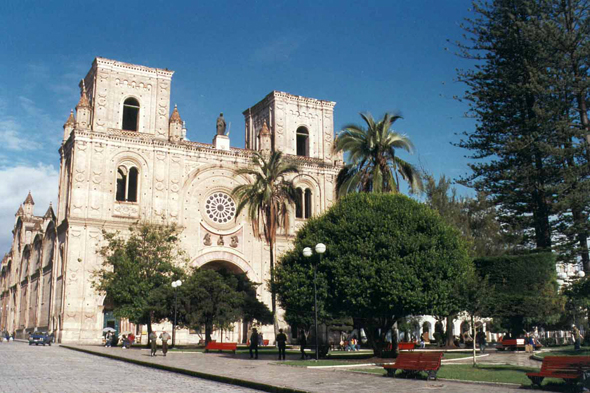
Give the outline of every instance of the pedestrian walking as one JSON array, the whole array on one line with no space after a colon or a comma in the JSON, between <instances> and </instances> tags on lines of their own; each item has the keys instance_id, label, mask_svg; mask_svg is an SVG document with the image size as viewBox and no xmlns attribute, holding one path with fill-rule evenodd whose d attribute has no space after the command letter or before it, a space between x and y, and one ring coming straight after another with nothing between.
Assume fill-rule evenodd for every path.
<instances>
[{"instance_id":1,"label":"pedestrian walking","mask_svg":"<svg viewBox=\"0 0 590 393\"><path fill-rule=\"evenodd\" d=\"M286 354L286 344L287 336L283 333L283 329L279 329L279 333L276 338L277 345L279 350L279 360L285 360Z\"/></svg>"},{"instance_id":2,"label":"pedestrian walking","mask_svg":"<svg viewBox=\"0 0 590 393\"><path fill-rule=\"evenodd\" d=\"M156 332L153 331L149 334L148 338L150 343L151 351L150 356L156 356L157 348L157 336Z\"/></svg>"},{"instance_id":3,"label":"pedestrian walking","mask_svg":"<svg viewBox=\"0 0 590 393\"><path fill-rule=\"evenodd\" d=\"M305 348L307 343L306 338L305 331L303 330L301 330L300 339L299 339L301 355L301 359L305 359Z\"/></svg>"},{"instance_id":4,"label":"pedestrian walking","mask_svg":"<svg viewBox=\"0 0 590 393\"><path fill-rule=\"evenodd\" d=\"M250 337L250 346L249 350L250 354L250 359L252 359L255 353L255 359L258 359L258 344L259 336L256 328L252 328L252 333Z\"/></svg>"},{"instance_id":5,"label":"pedestrian walking","mask_svg":"<svg viewBox=\"0 0 590 393\"><path fill-rule=\"evenodd\" d=\"M168 349L168 340L170 340L170 336L166 331L162 331L164 332L159 337L162 342L162 348L163 356L166 356Z\"/></svg>"}]
</instances>

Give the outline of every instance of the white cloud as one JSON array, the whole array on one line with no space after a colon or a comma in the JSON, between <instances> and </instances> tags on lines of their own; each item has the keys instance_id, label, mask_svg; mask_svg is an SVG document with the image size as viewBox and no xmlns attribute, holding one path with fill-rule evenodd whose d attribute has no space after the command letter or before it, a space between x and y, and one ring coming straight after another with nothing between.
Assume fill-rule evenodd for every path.
<instances>
[{"instance_id":1,"label":"white cloud","mask_svg":"<svg viewBox=\"0 0 590 393\"><path fill-rule=\"evenodd\" d=\"M21 151L26 150L33 150L39 148L40 144L31 140L31 138L23 134L21 124L16 119L16 117L6 114L6 102L0 96L0 146L5 150Z\"/></svg>"},{"instance_id":2,"label":"white cloud","mask_svg":"<svg viewBox=\"0 0 590 393\"><path fill-rule=\"evenodd\" d=\"M0 259L3 254L8 252L12 241L12 230L14 226L15 216L19 206L25 199L29 191L31 191L35 204L34 214L40 216L44 215L49 205L49 201L53 202L54 210L56 210L58 187L59 172L53 165L44 165L40 164L37 166L26 166L0 167Z\"/></svg>"},{"instance_id":3,"label":"white cloud","mask_svg":"<svg viewBox=\"0 0 590 393\"><path fill-rule=\"evenodd\" d=\"M265 63L272 63L288 61L292 55L301 45L302 39L293 35L283 37L273 40L253 52L251 59L256 62Z\"/></svg>"}]
</instances>

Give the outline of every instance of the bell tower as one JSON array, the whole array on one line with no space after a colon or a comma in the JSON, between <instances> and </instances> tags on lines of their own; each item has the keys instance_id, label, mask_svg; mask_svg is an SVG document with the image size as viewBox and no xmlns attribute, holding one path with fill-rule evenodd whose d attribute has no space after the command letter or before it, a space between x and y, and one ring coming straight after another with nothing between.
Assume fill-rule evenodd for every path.
<instances>
[{"instance_id":1,"label":"bell tower","mask_svg":"<svg viewBox=\"0 0 590 393\"><path fill-rule=\"evenodd\" d=\"M266 132L262 132L266 123L270 134L271 150L279 150L286 154L308 157L326 161L341 160L341 154L335 156L332 151L334 138L333 109L336 103L334 102L303 97L277 91L273 91L257 104L243 112L246 123L246 148L254 150L260 150L268 148L266 140Z\"/></svg>"},{"instance_id":2,"label":"bell tower","mask_svg":"<svg viewBox=\"0 0 590 393\"><path fill-rule=\"evenodd\" d=\"M81 88L87 89L87 95L92 113L90 130L106 132L110 129L135 132L152 135L158 138L169 139L169 131L170 95L171 79L174 72L166 69L153 68L125 63L102 58L96 58L89 72L81 83Z\"/></svg>"}]
</instances>

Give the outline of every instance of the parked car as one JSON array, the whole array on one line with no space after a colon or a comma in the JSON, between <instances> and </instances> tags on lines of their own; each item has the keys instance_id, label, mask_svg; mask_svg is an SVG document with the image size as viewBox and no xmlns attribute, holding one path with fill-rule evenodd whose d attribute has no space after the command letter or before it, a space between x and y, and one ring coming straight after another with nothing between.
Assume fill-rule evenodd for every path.
<instances>
[{"instance_id":1,"label":"parked car","mask_svg":"<svg viewBox=\"0 0 590 393\"><path fill-rule=\"evenodd\" d=\"M46 333L42 332L36 332L29 335L29 345L33 345L33 344L37 345L42 344L44 347L47 343L47 345L51 346L51 340L50 336Z\"/></svg>"}]
</instances>

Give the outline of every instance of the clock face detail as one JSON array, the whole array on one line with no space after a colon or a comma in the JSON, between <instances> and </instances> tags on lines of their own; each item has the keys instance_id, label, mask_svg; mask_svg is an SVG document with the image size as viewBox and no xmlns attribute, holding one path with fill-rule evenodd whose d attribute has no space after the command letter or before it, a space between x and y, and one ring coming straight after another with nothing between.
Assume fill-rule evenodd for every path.
<instances>
[{"instance_id":1,"label":"clock face detail","mask_svg":"<svg viewBox=\"0 0 590 393\"><path fill-rule=\"evenodd\" d=\"M216 192L209 196L205 204L206 213L210 220L216 223L224 224L232 220L235 216L236 208L235 203L231 197L225 193L221 192Z\"/></svg>"}]
</instances>

